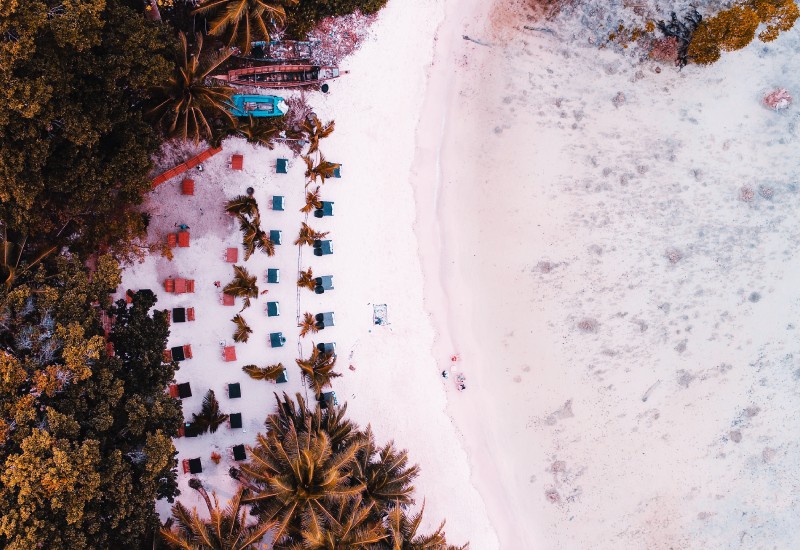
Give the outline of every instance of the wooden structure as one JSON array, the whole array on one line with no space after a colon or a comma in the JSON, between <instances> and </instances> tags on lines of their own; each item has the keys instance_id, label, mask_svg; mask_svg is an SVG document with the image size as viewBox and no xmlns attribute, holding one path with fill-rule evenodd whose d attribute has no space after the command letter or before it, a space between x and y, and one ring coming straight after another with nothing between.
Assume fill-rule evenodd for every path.
<instances>
[{"instance_id":1,"label":"wooden structure","mask_svg":"<svg viewBox=\"0 0 800 550\"><path fill-rule=\"evenodd\" d=\"M279 64L233 69L222 75L214 75L213 78L225 81L232 85L239 85L269 88L289 88L309 86L319 84L327 80L338 78L342 74L346 74L346 71L341 72L338 67L303 64Z\"/></svg>"},{"instance_id":2,"label":"wooden structure","mask_svg":"<svg viewBox=\"0 0 800 550\"><path fill-rule=\"evenodd\" d=\"M197 166L214 155L222 151L222 147L216 148L211 147L188 160L170 169L155 177L152 181L153 188L157 187L161 184L172 178L180 175L188 170ZM192 191L193 189L193 181L192 183Z\"/></svg>"}]
</instances>

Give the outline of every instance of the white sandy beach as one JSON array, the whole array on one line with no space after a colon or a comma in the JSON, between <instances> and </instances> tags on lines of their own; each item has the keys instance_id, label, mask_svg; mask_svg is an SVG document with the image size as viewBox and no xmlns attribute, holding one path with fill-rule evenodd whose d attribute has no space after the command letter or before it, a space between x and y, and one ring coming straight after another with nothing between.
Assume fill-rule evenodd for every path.
<instances>
[{"instance_id":1,"label":"white sandy beach","mask_svg":"<svg viewBox=\"0 0 800 550\"><path fill-rule=\"evenodd\" d=\"M274 174L274 159L287 155L229 139L196 179L196 197L179 196L177 177L150 195L153 240L185 222L192 230L191 248L177 250L173 262L155 257L126 270L123 288L159 288L165 276L182 275L197 279L197 292L179 297L159 293L159 307L194 305L198 320L174 329L169 345L192 343L195 358L182 364L176 381L191 381L194 396L183 401L186 419L199 410L205 390L214 388L225 412L243 412L245 431L222 428L215 434L176 441L179 459L201 457L204 483L225 499L233 490L227 455L218 466L208 456L238 443L252 444L272 406L272 391L304 392L294 358L313 342L336 341L340 372L333 388L354 419L372 425L380 441L394 439L421 467L417 495L426 501L426 528L446 518L450 543L470 541L472 550L668 548L797 548L798 404L798 307L795 210L800 206L796 175L797 107L775 114L759 104L764 93L781 85L800 94L800 79L792 65L800 34L794 30L768 46L756 43L708 68L661 67L579 41L577 14L540 25L546 32L522 29L529 21L517 3L494 5L473 0L390 0L362 48L342 64L350 73L310 100L322 120L336 119L336 132L320 146L328 159L343 164L342 177L323 186L323 199L335 201L335 217L308 223L330 233L336 253L320 259L292 245L302 217L304 166L296 158L287 176ZM237 344L237 362L222 362L219 341L231 341L233 308L219 305L215 279L225 284L233 275L221 252L241 238L221 205L253 185L266 229L281 229L284 241L273 259L259 253L245 264L269 291L243 313L255 332L248 344ZM337 325L299 343L297 313L335 311ZM240 366L279 362L289 367L289 384L277 385L249 380ZM334 276L335 290L319 296L293 286L298 266ZM373 304L387 304L390 324L379 328L371 323ZM283 330L288 345L277 351L266 346L266 333ZM183 503L197 507L201 501L180 473ZM245 154L244 172L233 172L225 165L232 152ZM242 399L230 400L224 395L227 382L242 382ZM265 286L265 268L280 267L282 284ZM286 195L286 212L268 211L272 194ZM265 302L281 302L281 317L266 318ZM466 374L466 391L456 391L456 373Z\"/></svg>"}]
</instances>

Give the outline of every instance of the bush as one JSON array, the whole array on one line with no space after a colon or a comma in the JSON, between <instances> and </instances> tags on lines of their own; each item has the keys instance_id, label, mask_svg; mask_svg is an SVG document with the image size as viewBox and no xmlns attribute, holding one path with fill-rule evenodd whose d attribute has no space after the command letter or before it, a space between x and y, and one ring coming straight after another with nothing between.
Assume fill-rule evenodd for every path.
<instances>
[{"instance_id":1,"label":"bush","mask_svg":"<svg viewBox=\"0 0 800 550\"><path fill-rule=\"evenodd\" d=\"M377 12L385 6L388 0L303 0L297 4L286 7L287 18L289 22L287 29L287 36L291 38L304 39L309 31L320 21L326 17L348 15L356 11L366 14L372 14Z\"/></svg>"},{"instance_id":2,"label":"bush","mask_svg":"<svg viewBox=\"0 0 800 550\"><path fill-rule=\"evenodd\" d=\"M800 11L797 6L794 0L755 0L753 7L761 22L767 25L766 29L757 35L762 42L769 42L776 39L780 32L790 30L800 15Z\"/></svg>"}]
</instances>

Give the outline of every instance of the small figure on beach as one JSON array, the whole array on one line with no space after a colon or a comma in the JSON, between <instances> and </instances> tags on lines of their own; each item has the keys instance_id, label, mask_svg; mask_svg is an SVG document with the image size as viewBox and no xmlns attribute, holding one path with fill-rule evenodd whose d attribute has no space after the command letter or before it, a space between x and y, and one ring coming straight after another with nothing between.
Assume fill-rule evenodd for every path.
<instances>
[{"instance_id":1,"label":"small figure on beach","mask_svg":"<svg viewBox=\"0 0 800 550\"><path fill-rule=\"evenodd\" d=\"M214 285L216 288L220 288L221 284L220 281L216 281L215 280Z\"/></svg>"},{"instance_id":2,"label":"small figure on beach","mask_svg":"<svg viewBox=\"0 0 800 550\"><path fill-rule=\"evenodd\" d=\"M459 359L459 355L457 354L453 354L455 355L452 355L450 359L451 359L452 362L457 362Z\"/></svg>"},{"instance_id":3,"label":"small figure on beach","mask_svg":"<svg viewBox=\"0 0 800 550\"><path fill-rule=\"evenodd\" d=\"M264 290L259 294L262 295L267 294L269 291L270 290L266 289Z\"/></svg>"},{"instance_id":4,"label":"small figure on beach","mask_svg":"<svg viewBox=\"0 0 800 550\"><path fill-rule=\"evenodd\" d=\"M449 378L449 374L447 370L443 370L441 374L444 379L448 379Z\"/></svg>"},{"instance_id":5,"label":"small figure on beach","mask_svg":"<svg viewBox=\"0 0 800 550\"><path fill-rule=\"evenodd\" d=\"M187 230L191 228L187 225L185 224L181 224L177 227L181 230Z\"/></svg>"}]
</instances>

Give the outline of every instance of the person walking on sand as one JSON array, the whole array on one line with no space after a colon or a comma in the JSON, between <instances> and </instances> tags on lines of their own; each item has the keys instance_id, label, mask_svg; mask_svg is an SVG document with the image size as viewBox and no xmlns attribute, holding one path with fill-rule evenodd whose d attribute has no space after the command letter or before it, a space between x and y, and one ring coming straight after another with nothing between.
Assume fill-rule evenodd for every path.
<instances>
[{"instance_id":1,"label":"person walking on sand","mask_svg":"<svg viewBox=\"0 0 800 550\"><path fill-rule=\"evenodd\" d=\"M214 285L216 288L220 288L221 284L220 281L216 281L215 280Z\"/></svg>"}]
</instances>

